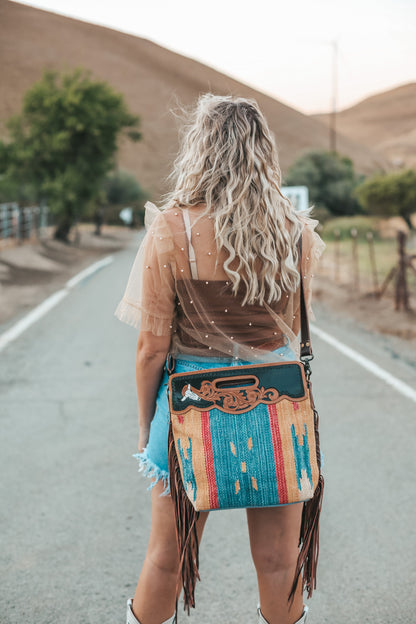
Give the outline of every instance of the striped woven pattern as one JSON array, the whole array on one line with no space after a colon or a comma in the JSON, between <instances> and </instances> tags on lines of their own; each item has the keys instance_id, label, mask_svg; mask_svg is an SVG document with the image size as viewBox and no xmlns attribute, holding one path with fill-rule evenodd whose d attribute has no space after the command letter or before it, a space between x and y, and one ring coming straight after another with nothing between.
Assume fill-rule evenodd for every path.
<instances>
[{"instance_id":1,"label":"striped woven pattern","mask_svg":"<svg viewBox=\"0 0 416 624\"><path fill-rule=\"evenodd\" d=\"M218 509L272 506L311 500L319 478L315 441L314 415L307 389L303 400L282 399L269 405L260 404L244 413L228 414L216 408L205 411L192 408L185 413L171 412L172 429L183 482L188 497L197 511Z\"/></svg>"}]
</instances>

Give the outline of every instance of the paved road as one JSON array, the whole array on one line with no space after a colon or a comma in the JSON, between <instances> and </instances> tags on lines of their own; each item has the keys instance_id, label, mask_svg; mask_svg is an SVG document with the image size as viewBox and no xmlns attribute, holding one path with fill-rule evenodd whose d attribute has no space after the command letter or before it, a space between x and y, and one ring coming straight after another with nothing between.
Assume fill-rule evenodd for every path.
<instances>
[{"instance_id":1,"label":"paved road","mask_svg":"<svg viewBox=\"0 0 416 624\"><path fill-rule=\"evenodd\" d=\"M134 246L116 255L115 262L76 287L69 296L0 355L1 426L0 449L1 466L0 555L1 575L0 624L123 624L126 598L132 595L146 545L150 516L147 482L136 472L135 460L131 458L137 443L135 382L134 378L135 330L118 322L112 313L122 292L134 253ZM310 604L310 624L414 623L415 619L415 507L414 498L416 405L315 337L314 388L321 419L322 443L325 455L326 495L322 521L319 588ZM255 574L250 561L244 511L212 513L201 550L201 573L203 581L198 590L196 611L190 616L195 624L218 622L248 624L255 621L256 595ZM318 325L360 350L406 382L415 384L416 368L400 356L399 343L389 343L330 316L327 311L316 309Z\"/></svg>"}]
</instances>

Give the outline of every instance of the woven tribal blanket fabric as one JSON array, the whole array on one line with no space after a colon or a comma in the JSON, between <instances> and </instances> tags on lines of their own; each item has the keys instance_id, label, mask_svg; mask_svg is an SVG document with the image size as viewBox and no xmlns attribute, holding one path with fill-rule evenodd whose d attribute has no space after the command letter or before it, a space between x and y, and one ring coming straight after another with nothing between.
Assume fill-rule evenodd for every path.
<instances>
[{"instance_id":1,"label":"woven tribal blanket fabric","mask_svg":"<svg viewBox=\"0 0 416 624\"><path fill-rule=\"evenodd\" d=\"M319 479L319 470L316 454L314 416L301 364L283 364L280 389L261 383L268 380L273 371L266 371L266 375L257 379L255 375L246 377L248 382L238 387L223 379L212 381L217 373L210 371L211 378L203 379L203 373L188 375L184 373L173 375L170 384L170 399L172 430L183 483L188 497L197 511L220 509L284 505L311 499ZM253 366L248 372L256 372Z\"/></svg>"}]
</instances>

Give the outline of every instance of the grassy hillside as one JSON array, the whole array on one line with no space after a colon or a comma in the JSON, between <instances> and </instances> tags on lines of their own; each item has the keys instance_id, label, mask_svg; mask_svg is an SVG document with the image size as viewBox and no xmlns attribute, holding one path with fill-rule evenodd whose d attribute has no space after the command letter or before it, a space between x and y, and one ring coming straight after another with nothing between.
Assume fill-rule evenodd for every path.
<instances>
[{"instance_id":1,"label":"grassy hillside","mask_svg":"<svg viewBox=\"0 0 416 624\"><path fill-rule=\"evenodd\" d=\"M369 97L352 107L339 112L337 116L337 129L346 137L352 140L361 142L368 147L375 150L397 165L401 163L407 166L416 168L416 83L412 83ZM329 120L329 115L316 115L315 118L327 124Z\"/></svg>"},{"instance_id":2,"label":"grassy hillside","mask_svg":"<svg viewBox=\"0 0 416 624\"><path fill-rule=\"evenodd\" d=\"M177 148L177 123L170 111L179 102L183 105L190 105L200 93L210 91L219 94L233 94L256 98L277 137L283 171L304 151L314 148L326 148L328 144L328 133L325 125L209 67L141 38L5 0L0 0L0 21L2 33L0 39L0 60L2 71L0 101L0 126L12 114L20 109L23 94L41 75L44 68L69 69L79 65L89 68L97 78L108 80L115 88L123 93L131 110L142 117L143 140L138 144L123 144L119 153L119 165L135 174L145 188L156 196L167 189L165 179ZM352 158L360 171L369 172L387 164L371 150L344 138L339 144L339 150Z\"/></svg>"}]
</instances>

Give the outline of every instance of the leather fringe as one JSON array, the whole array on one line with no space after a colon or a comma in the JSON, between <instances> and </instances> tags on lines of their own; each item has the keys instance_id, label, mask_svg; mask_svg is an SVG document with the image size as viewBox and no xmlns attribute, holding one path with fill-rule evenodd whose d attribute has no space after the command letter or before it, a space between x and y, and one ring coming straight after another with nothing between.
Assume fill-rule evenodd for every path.
<instances>
[{"instance_id":1,"label":"leather fringe","mask_svg":"<svg viewBox=\"0 0 416 624\"><path fill-rule=\"evenodd\" d=\"M177 595L178 597L181 584L184 592L184 608L189 615L191 607L195 608L195 591L196 581L200 580L199 571L199 547L197 531L197 521L200 515L194 508L185 491L183 484L172 431L171 422L169 426L168 447L169 469L170 491L174 506L178 550L180 559L177 586Z\"/></svg>"},{"instance_id":2,"label":"leather fringe","mask_svg":"<svg viewBox=\"0 0 416 624\"><path fill-rule=\"evenodd\" d=\"M169 426L168 447L170 491L174 506L177 542L180 559L178 576L177 595L182 584L184 595L184 608L189 615L191 607L195 608L195 591L196 581L200 580L199 571L199 545L196 525L199 515L193 506L184 489L172 431L171 422ZM292 586L288 599L292 603L302 574L302 589L307 591L307 598L311 597L316 585L316 577L319 552L319 526L324 487L324 480L320 471L319 480L314 492L313 498L303 504L302 517L299 544L299 552ZM313 401L310 380L308 384L311 404L314 412L315 420L315 440L318 466L321 470L321 460L318 425L319 419Z\"/></svg>"},{"instance_id":3,"label":"leather fringe","mask_svg":"<svg viewBox=\"0 0 416 624\"><path fill-rule=\"evenodd\" d=\"M321 459L319 435L319 418L313 400L310 379L308 382L310 401L314 412L315 438L317 458L320 474L318 482L314 492L313 498L303 504L303 508L299 544L300 550L297 561L293 583L288 600L293 602L299 579L302 573L302 587L303 591L307 591L307 598L311 597L314 589L316 589L316 578L319 553L319 526L324 488L324 481L321 471Z\"/></svg>"}]
</instances>

